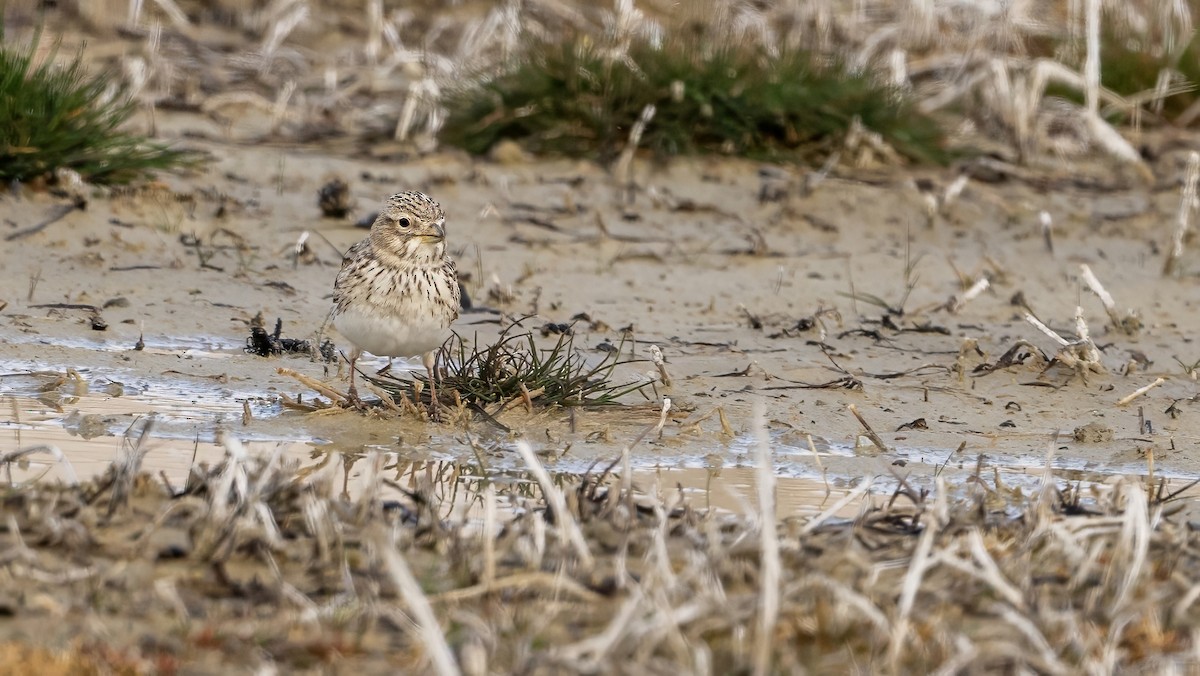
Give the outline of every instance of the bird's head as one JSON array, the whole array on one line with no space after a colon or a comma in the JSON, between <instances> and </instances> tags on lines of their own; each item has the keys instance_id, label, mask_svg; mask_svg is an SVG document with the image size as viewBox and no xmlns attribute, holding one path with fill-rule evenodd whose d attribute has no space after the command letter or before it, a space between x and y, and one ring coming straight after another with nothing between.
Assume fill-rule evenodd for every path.
<instances>
[{"instance_id":1,"label":"bird's head","mask_svg":"<svg viewBox=\"0 0 1200 676\"><path fill-rule=\"evenodd\" d=\"M387 199L372 226L370 237L377 248L408 260L437 260L443 257L445 250L445 214L437 202L420 192L411 191L394 194Z\"/></svg>"}]
</instances>

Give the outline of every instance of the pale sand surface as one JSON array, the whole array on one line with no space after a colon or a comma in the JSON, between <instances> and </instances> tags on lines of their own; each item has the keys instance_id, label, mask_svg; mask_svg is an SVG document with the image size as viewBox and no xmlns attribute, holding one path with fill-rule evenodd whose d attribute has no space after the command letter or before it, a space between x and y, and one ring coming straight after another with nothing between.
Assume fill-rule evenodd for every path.
<instances>
[{"instance_id":1,"label":"pale sand surface","mask_svg":"<svg viewBox=\"0 0 1200 676\"><path fill-rule=\"evenodd\" d=\"M316 339L324 323L340 251L365 234L352 223L392 191L420 188L444 203L450 241L475 303L515 316L537 313L527 325L569 321L582 312L606 327L577 322L577 345L590 349L632 327L639 358L655 343L668 359L675 409L663 435L634 449L638 464L737 465L750 447L753 402L763 401L783 472L819 476L806 435L828 456L822 466L840 477L880 473L896 458L920 474L946 462L973 471L980 453L988 466L1040 467L1052 442L1058 467L1095 473L1145 472L1151 450L1156 472L1196 473L1195 384L1178 362L1193 363L1192 338L1197 330L1194 252L1185 253L1182 276L1165 278L1160 274L1179 199L1169 152L1159 164L1162 186L1147 186L1101 164L1067 173L1043 170L1036 180L971 185L930 224L915 178L929 178L939 191L954 178L953 170L845 170L810 194L761 203L758 164L719 159L638 165L639 194L625 205L607 172L586 163L556 161L503 166L447 153L401 163L347 158L317 149L192 141L217 159L205 169L127 194L97 197L43 231L0 247L4 373L77 370L89 384L83 401L62 400L60 413L29 399L50 379L6 374L0 390L21 404L6 408L7 451L35 417L51 428L75 412L115 416L106 431L119 434L137 415L195 404L159 427L186 454L195 439L212 443L219 428L250 439L314 440L332 449L468 453L453 437L464 429L343 414L311 416L281 410L278 393L313 395L275 370L282 365L344 388L345 370L297 356L265 359L241 351L253 315L282 319L285 336ZM581 412L571 433L564 413L510 414L504 422L549 452L571 447L560 462L567 471L607 461L657 417L654 403L625 412ZM1081 305L1108 372L1079 377L1062 367L1020 364L984 376L971 373L1024 338L1052 355L1058 346L1027 323L1011 298L1020 291L1041 320L1073 339L1075 306ZM1137 311L1144 325L1134 336L1110 329L1100 301L1079 282L1081 262L1090 265L1124 311ZM29 190L5 200L4 236L40 222L58 200ZM347 179L358 208L345 223L319 217L316 190L333 174ZM904 294L906 257L913 262L912 286L899 327L934 326L939 332L898 331L879 324L883 311L860 298L867 293L898 304ZM464 335L495 335L497 314L468 311L454 328ZM952 314L940 306L964 288L985 273L993 287ZM119 297L129 302L101 310L108 330L92 330L88 311L32 307L49 303L103 305ZM112 437L70 443L71 457L93 460L111 453ZM890 448L882 455L864 440L848 405L854 404ZM721 405L739 438L723 438L715 417L695 427L687 424ZM1098 441L1076 442L1072 431L1091 422L1112 430ZM796 388L838 380L848 374L862 382L862 390ZM1044 245L1038 214L1042 209L1053 215L1054 253ZM1124 407L1117 400L1160 377L1167 382ZM292 247L304 231L313 255L295 262ZM502 443L511 441L482 422L471 430ZM817 328L792 330L820 310L825 311ZM617 373L629 379L653 367L647 362ZM512 300L488 298L497 281ZM251 402L252 419L243 426L242 399ZM928 429L896 429L922 417ZM1139 406L1152 431L1139 430Z\"/></svg>"}]
</instances>

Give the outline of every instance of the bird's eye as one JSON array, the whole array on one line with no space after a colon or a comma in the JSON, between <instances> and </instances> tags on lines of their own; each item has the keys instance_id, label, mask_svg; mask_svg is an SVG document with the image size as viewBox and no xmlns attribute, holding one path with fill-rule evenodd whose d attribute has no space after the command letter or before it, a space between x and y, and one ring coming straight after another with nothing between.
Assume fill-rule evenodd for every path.
<instances>
[{"instance_id":1,"label":"bird's eye","mask_svg":"<svg viewBox=\"0 0 1200 676\"><path fill-rule=\"evenodd\" d=\"M409 218L403 217L398 220L398 224L401 228L405 228L409 227L411 223Z\"/></svg>"}]
</instances>

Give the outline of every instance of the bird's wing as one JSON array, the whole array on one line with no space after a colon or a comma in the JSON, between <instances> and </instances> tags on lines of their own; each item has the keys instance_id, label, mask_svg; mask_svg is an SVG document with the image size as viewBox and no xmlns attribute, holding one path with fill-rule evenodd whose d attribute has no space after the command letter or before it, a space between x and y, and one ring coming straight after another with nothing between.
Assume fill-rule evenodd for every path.
<instances>
[{"instance_id":1,"label":"bird's wing","mask_svg":"<svg viewBox=\"0 0 1200 676\"><path fill-rule=\"evenodd\" d=\"M341 267L335 280L334 289L334 299L335 305L339 304L346 285L352 275L360 266L354 265L354 261L361 259L366 251L370 248L371 244L369 239L364 239L351 247L344 255Z\"/></svg>"},{"instance_id":2,"label":"bird's wing","mask_svg":"<svg viewBox=\"0 0 1200 676\"><path fill-rule=\"evenodd\" d=\"M453 259L446 257L444 260L444 268L450 280L449 286L451 291L453 312L451 319L453 321L458 318L461 307L461 289L457 272L457 266Z\"/></svg>"}]
</instances>

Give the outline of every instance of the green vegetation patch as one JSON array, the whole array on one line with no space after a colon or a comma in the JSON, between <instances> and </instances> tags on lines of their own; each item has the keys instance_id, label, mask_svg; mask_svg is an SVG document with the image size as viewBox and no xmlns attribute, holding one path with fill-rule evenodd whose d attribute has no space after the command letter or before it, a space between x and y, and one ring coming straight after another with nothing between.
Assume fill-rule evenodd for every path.
<instances>
[{"instance_id":1,"label":"green vegetation patch","mask_svg":"<svg viewBox=\"0 0 1200 676\"><path fill-rule=\"evenodd\" d=\"M1200 35L1194 35L1172 53L1168 53L1163 46L1154 44L1153 37L1128 35L1128 31L1114 26L1106 26L1101 38L1100 57L1100 82L1103 87L1122 97L1141 99L1140 108L1159 110L1147 95L1155 92L1161 74L1167 70L1178 78L1171 89L1165 93L1161 105L1162 116L1174 121L1194 104L1200 91L1195 87L1200 81ZM1060 61L1082 74L1085 66L1084 46L1066 43L1065 39L1048 39L1031 44L1030 55ZM1062 98L1080 105L1085 103L1085 93L1077 88L1051 82L1046 88L1045 95ZM1121 121L1128 119L1127 110L1109 111L1110 120Z\"/></svg>"},{"instance_id":2,"label":"green vegetation patch","mask_svg":"<svg viewBox=\"0 0 1200 676\"><path fill-rule=\"evenodd\" d=\"M816 159L836 149L857 117L866 129L878 133L905 157L920 161L943 161L942 134L934 120L918 112L901 92L804 51L786 51L774 56L759 48L735 46L706 51L697 44L674 42L660 48L637 42L619 59L581 40L533 44L522 61L502 75L451 94L447 102L449 113L442 140L481 155L503 139L513 139L535 153L611 159L628 144L631 128L648 105L654 105L657 113L646 129L641 144L661 155L717 153L763 159Z\"/></svg>"},{"instance_id":3,"label":"green vegetation patch","mask_svg":"<svg viewBox=\"0 0 1200 676\"><path fill-rule=\"evenodd\" d=\"M647 379L636 379L631 382L616 382L614 370L635 360L621 359L625 347L622 343L596 357L588 358L575 344L571 330L559 334L550 346L539 344L532 334L514 323L503 330L497 339L481 345L477 337L473 345L455 332L440 349L438 362L445 371L437 384L442 399L454 393L464 402L475 405L506 404L523 398L539 406L601 406L618 404L625 395L642 390L653 384ZM390 394L398 397L411 391L411 381L401 378L365 375ZM414 378L426 384L424 391L429 392L424 374L413 374Z\"/></svg>"},{"instance_id":4,"label":"green vegetation patch","mask_svg":"<svg viewBox=\"0 0 1200 676\"><path fill-rule=\"evenodd\" d=\"M1168 96L1163 101L1163 112L1171 119L1184 112L1196 99L1197 92L1194 88L1195 83L1200 82L1200 44L1194 35L1177 56L1156 54L1128 41L1111 36L1105 40L1101 49L1101 82L1103 86L1125 97L1155 90L1161 71L1170 70L1179 74L1185 83L1190 83L1194 87Z\"/></svg>"},{"instance_id":5,"label":"green vegetation patch","mask_svg":"<svg viewBox=\"0 0 1200 676\"><path fill-rule=\"evenodd\" d=\"M0 43L0 181L27 180L42 176L61 168L73 169L89 181L99 183L123 183L155 170L163 170L194 162L195 154L148 142L144 138L121 131L121 127L135 111L135 104L104 75L88 75L79 54L67 64L55 64L53 58L35 59L32 46L19 47Z\"/></svg>"}]
</instances>

